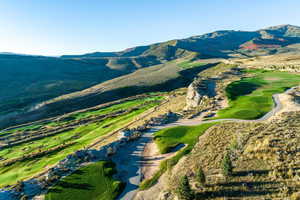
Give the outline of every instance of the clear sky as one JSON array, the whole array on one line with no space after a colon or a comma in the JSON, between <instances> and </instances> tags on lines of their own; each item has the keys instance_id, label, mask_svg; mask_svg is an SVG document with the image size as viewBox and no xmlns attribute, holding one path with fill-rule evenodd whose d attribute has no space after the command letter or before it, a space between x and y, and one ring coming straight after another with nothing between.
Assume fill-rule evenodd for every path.
<instances>
[{"instance_id":1,"label":"clear sky","mask_svg":"<svg viewBox=\"0 0 300 200\"><path fill-rule=\"evenodd\" d=\"M97 51L117 51L130 47L197 35L217 30L254 30L274 25L287 24L300 25L300 0L295 0L0 0L0 52L11 52L31 54L53 55L86 53Z\"/></svg>"}]
</instances>

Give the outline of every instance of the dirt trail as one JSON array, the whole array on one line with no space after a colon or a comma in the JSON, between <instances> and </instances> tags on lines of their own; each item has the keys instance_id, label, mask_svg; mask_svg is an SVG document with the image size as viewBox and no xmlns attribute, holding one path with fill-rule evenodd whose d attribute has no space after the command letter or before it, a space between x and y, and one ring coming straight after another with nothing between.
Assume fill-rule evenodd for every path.
<instances>
[{"instance_id":1,"label":"dirt trail","mask_svg":"<svg viewBox=\"0 0 300 200\"><path fill-rule=\"evenodd\" d=\"M148 143L147 143L145 147L142 155L143 157L141 162L142 172L141 170L142 176L142 180L151 178L155 173L158 169L161 162L162 161L167 159L175 155L177 151L178 151L186 146L187 145L179 145L175 148L170 153L162 154L160 153L158 148L153 139Z\"/></svg>"}]
</instances>

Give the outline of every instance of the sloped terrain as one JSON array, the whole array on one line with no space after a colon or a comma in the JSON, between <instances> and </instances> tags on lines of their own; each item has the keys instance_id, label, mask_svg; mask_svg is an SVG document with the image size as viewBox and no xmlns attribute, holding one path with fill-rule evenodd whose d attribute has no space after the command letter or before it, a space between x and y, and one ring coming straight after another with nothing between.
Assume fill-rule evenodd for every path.
<instances>
[{"instance_id":1,"label":"sloped terrain","mask_svg":"<svg viewBox=\"0 0 300 200\"><path fill-rule=\"evenodd\" d=\"M254 31L218 31L198 36L131 48L118 52L98 52L80 55L67 55L57 58L53 58L38 56L2 55L0 61L2 67L3 73L0 80L1 88L1 110L0 123L2 127L24 122L17 119L26 117L29 121L53 115L53 107L47 102L45 107L42 102L52 99L59 96L88 88L92 86L123 75L131 73L130 76L125 76L128 80L132 79L133 81L120 82L120 79L114 80L113 83L114 87L111 86L112 82L108 82L103 85L96 86L96 88L105 88L98 91L94 88L70 95L75 98L67 109L62 107L65 103L65 97L59 98L49 102L61 102L55 105L55 111L69 112L70 108L74 110L82 106L81 98L87 98L88 102L86 106L89 106L89 102L102 103L119 98L121 93L125 98L125 92L127 96L150 91L155 91L159 88L165 87L162 82L166 83L169 82L168 86L173 85L171 82L182 75L174 75L174 71L179 70L172 64L173 60L187 58L193 60L211 58L247 58L255 56L273 55L279 53L296 52L298 48L297 45L300 41L299 33L300 27L289 25L282 25ZM26 113L32 108L40 108L41 105L43 108L28 115L23 115L19 116L20 113ZM149 73L147 79L152 81L135 81L140 78L142 73ZM143 68L154 66L150 71L143 71ZM154 73L152 69L157 69L160 73ZM137 70L142 70L138 73L132 73ZM157 68L165 68L163 71ZM123 88L129 88L126 92ZM160 82L155 80L160 78ZM137 86L132 89L132 85ZM106 88L112 88L110 91ZM155 66L161 64L160 67Z\"/></svg>"},{"instance_id":2,"label":"sloped terrain","mask_svg":"<svg viewBox=\"0 0 300 200\"><path fill-rule=\"evenodd\" d=\"M108 80L133 72L140 68L160 63L156 60L146 59L141 58L134 61L130 58L119 59L115 58L101 58L75 59L35 56L30 56L7 54L0 54L1 75L0 78L0 119L17 112L24 112L34 108L39 103L43 102L61 95L85 89Z\"/></svg>"},{"instance_id":3,"label":"sloped terrain","mask_svg":"<svg viewBox=\"0 0 300 200\"><path fill-rule=\"evenodd\" d=\"M271 121L263 122L244 122L237 120L235 122L213 121L203 124L204 120L212 120L212 114L206 118L188 115L189 110L183 110L186 88L170 92L145 94L122 99L72 113L5 130L0 133L1 144L0 148L1 180L2 187L13 184L14 190L25 191L26 195L34 194L26 189L30 183L26 180L35 178L43 188L47 188L56 183L58 188L62 185L69 185L71 190L78 192L80 188L75 188L78 180L83 180L82 175L76 173L71 175L68 183L59 179L64 172L75 166L77 162L89 165L91 161L83 152L96 151L105 145L117 157L113 157L105 151L101 151L105 159L113 158L118 170L116 177L128 184L120 197L131 196L135 194L141 179L139 172L144 145L151 140L152 136L147 131L154 131L158 124L162 128L170 126L175 128L163 130L154 134L154 140L161 151L173 154L154 168L152 173L153 177L147 179L139 186L146 191L139 192L141 199L159 199L161 194L167 194L170 198L177 194L178 182L183 175L187 175L191 186L198 198L222 199L224 197L235 198L246 197L252 199L263 197L272 198L291 195L298 190L294 183L286 184L285 190L281 192L282 182L274 184L259 171L268 170L267 175L283 171L279 168L274 170L268 166L280 161L272 158L282 149L289 151L291 150L281 145L277 150L270 150L275 154L270 157L269 152L265 149L256 152L257 148L263 148L274 140L272 132L267 140L261 140L263 131L268 130L269 126L276 124L276 133L283 127L283 131L295 128L299 115L290 113L286 119L286 112ZM300 79L293 73L256 70L246 70L231 64L219 64L203 65L204 60L181 60L138 70L130 80L131 74L103 83L103 88L93 87L88 92L98 93L105 89L110 90L123 84L142 85L148 85L162 83L167 79L175 78L173 83L156 90L168 91L181 86L192 81L196 74L202 79L208 79L215 82L213 94L206 97L209 107L200 105L193 109L197 112L215 111L223 107L217 103L224 100L226 90L231 89L232 84L240 83L241 77L251 78L258 76L265 81L273 83L275 87L282 78L293 84L283 87L291 87L298 83ZM111 148L119 141L118 137L120 129L122 134L133 133L133 138L137 137L136 142L120 143L120 152ZM231 176L224 176L222 169L222 161L228 151L234 168ZM203 169L207 179L205 186L199 185L196 174L199 167ZM193 117L191 119L182 119L170 124L165 116ZM231 91L233 98L250 94L240 89ZM76 99L72 95L86 95L79 92L59 98ZM95 184L94 180L86 177L89 184ZM186 82L179 82L181 76L187 78ZM297 91L291 99L298 101ZM90 107L89 101L83 98L81 102L86 103ZM146 137L150 137L146 141L137 139ZM61 175L51 175L51 170ZM252 154L257 155L252 163ZM244 170L250 170L249 174L244 174ZM153 79L146 78L153 73ZM176 127L182 123L188 126ZM179 146L178 152L171 152ZM156 74L171 75L163 77ZM284 123L293 125L288 128ZM24 181L16 184L17 179ZM125 163L134 159L134 163ZM200 126L189 127L200 123ZM169 110L178 112L172 114ZM61 195L55 192L51 195ZM119 155L122 160L116 159ZM254 175L255 170L260 172ZM266 89L268 85L261 86ZM101 180L106 179L101 175ZM269 100L263 99L263 103ZM257 179L248 178L253 176ZM68 196L67 192L63 196Z\"/></svg>"},{"instance_id":4,"label":"sloped terrain","mask_svg":"<svg viewBox=\"0 0 300 200\"><path fill-rule=\"evenodd\" d=\"M141 69L131 74L119 77L78 92L73 93L58 97L48 101L46 101L36 106L36 108L29 112L10 117L0 120L0 126L4 127L5 126L17 124L35 120L77 110L119 99L147 92L164 91L170 91L177 88L183 87L188 85L198 73L214 65L215 64L209 64L190 69L183 69L177 66L176 63L168 63L154 66Z\"/></svg>"},{"instance_id":5,"label":"sloped terrain","mask_svg":"<svg viewBox=\"0 0 300 200\"><path fill-rule=\"evenodd\" d=\"M187 174L194 189L199 199L217 199L230 198L237 199L241 198L252 199L258 199L267 198L271 199L278 198L280 199L288 197L299 190L299 161L297 158L297 150L299 143L299 111L292 113L284 113L281 120L272 121L265 123L226 123L213 127L207 134L196 146L193 151L174 171L170 184L176 188L176 183L180 176ZM222 173L222 159L229 150L234 168L231 176L225 178ZM206 184L202 186L197 185L196 175L199 168L203 169L206 175Z\"/></svg>"},{"instance_id":6,"label":"sloped terrain","mask_svg":"<svg viewBox=\"0 0 300 200\"><path fill-rule=\"evenodd\" d=\"M0 134L0 186L4 186L17 183L17 181L27 179L44 171L66 157L69 154L80 149L90 146L94 143L97 143L99 139L102 141L104 137L124 127L129 123L135 120L135 117L160 103L163 97L154 95L155 96L138 96L102 105L78 112L73 113L48 120L33 123L29 125L3 131ZM116 139L112 136L108 141Z\"/></svg>"}]
</instances>

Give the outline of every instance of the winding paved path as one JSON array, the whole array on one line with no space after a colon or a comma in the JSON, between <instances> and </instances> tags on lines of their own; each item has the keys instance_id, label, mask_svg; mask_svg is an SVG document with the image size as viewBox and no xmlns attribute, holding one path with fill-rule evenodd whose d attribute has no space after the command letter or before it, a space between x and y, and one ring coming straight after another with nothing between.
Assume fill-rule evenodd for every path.
<instances>
[{"instance_id":1,"label":"winding paved path","mask_svg":"<svg viewBox=\"0 0 300 200\"><path fill-rule=\"evenodd\" d=\"M274 108L269 112L259 119L253 120L229 119L223 119L209 120L205 121L198 119L192 119L186 120L182 119L177 121L173 123L168 124L154 127L141 136L139 139L119 149L118 151L112 159L116 164L117 169L119 177L122 181L126 182L126 186L123 192L118 198L120 200L132 200L136 194L140 183L142 175L141 170L141 163L143 151L146 144L151 141L153 133L162 129L167 128L178 126L191 126L198 125L206 123L226 121L243 122L256 122L268 120L283 108L283 104L279 99L279 93L272 96L275 104ZM295 89L295 87L283 92L288 93Z\"/></svg>"}]
</instances>

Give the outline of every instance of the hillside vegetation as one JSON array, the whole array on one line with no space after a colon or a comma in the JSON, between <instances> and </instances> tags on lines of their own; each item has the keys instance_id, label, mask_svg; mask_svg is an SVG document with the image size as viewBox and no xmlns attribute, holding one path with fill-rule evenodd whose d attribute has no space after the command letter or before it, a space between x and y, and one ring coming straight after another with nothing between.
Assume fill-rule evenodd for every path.
<instances>
[{"instance_id":1,"label":"hillside vegetation","mask_svg":"<svg viewBox=\"0 0 300 200\"><path fill-rule=\"evenodd\" d=\"M215 64L209 64L203 65L189 69L183 69L177 66L176 63L168 62L165 64L157 65L137 70L136 72L113 79L84 90L55 98L45 102L38 108L30 112L6 118L5 120L0 121L0 126L6 126L25 122L35 120L46 117L54 116L73 111L89 107L127 97L147 92L160 91L170 91L174 89L184 87L188 85L198 73L214 65Z\"/></svg>"},{"instance_id":2,"label":"hillside vegetation","mask_svg":"<svg viewBox=\"0 0 300 200\"><path fill-rule=\"evenodd\" d=\"M236 199L297 199L299 188L299 161L296 150L299 145L299 112L290 112L284 113L277 119L262 123L240 123L230 122L217 125L208 130L206 137L201 138L191 153L168 174L168 188L175 194L179 185L178 180L186 174L196 199L213 199L220 200L225 198ZM229 156L232 163L233 169L230 175L224 175L222 164L226 154ZM197 170L203 169L206 179L205 184L200 184L197 178Z\"/></svg>"},{"instance_id":3,"label":"hillside vegetation","mask_svg":"<svg viewBox=\"0 0 300 200\"><path fill-rule=\"evenodd\" d=\"M106 59L102 59L97 62L90 62L81 60L69 59L63 59L51 57L33 56L9 55L0 55L1 74L0 79L0 117L8 113L19 111L23 111L26 107L28 109L34 107L37 103L68 93L84 89L105 81L131 72L130 70L116 69L112 69L106 66L107 61Z\"/></svg>"}]
</instances>

